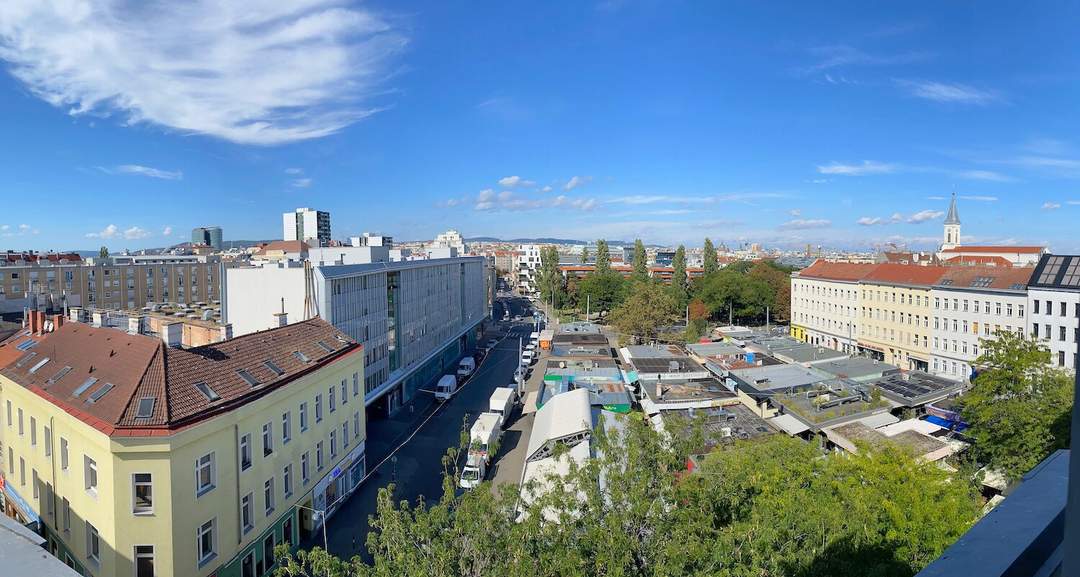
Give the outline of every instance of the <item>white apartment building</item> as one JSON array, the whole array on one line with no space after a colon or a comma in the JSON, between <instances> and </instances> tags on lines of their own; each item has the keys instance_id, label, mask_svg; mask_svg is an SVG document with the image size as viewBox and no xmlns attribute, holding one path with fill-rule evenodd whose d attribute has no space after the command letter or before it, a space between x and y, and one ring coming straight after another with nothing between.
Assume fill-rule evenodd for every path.
<instances>
[{"instance_id":1,"label":"white apartment building","mask_svg":"<svg viewBox=\"0 0 1080 577\"><path fill-rule=\"evenodd\" d=\"M227 269L222 312L237 336L278 326L283 320L296 321L319 316L364 345L365 359L365 402L371 408L391 414L416 395L417 391L448 370L477 341L480 325L489 313L484 257L469 257L352 264L311 263L309 268L296 261Z\"/></svg>"},{"instance_id":2,"label":"white apartment building","mask_svg":"<svg viewBox=\"0 0 1080 577\"><path fill-rule=\"evenodd\" d=\"M514 258L514 267L517 276L516 281L519 292L523 294L531 294L537 291L535 284L537 274L541 264L541 245L529 244L531 245L519 245Z\"/></svg>"},{"instance_id":3,"label":"white apartment building","mask_svg":"<svg viewBox=\"0 0 1080 577\"><path fill-rule=\"evenodd\" d=\"M791 289L791 335L805 342L853 354L857 352L859 304L859 281L875 268L875 264L829 262L819 260L809 267L792 274Z\"/></svg>"},{"instance_id":4,"label":"white apartment building","mask_svg":"<svg viewBox=\"0 0 1080 577\"><path fill-rule=\"evenodd\" d=\"M1027 298L1030 317L1028 332L1039 339L1051 351L1051 361L1055 366L1077 370L1077 347L1080 340L1080 255L1043 255L1035 269L1028 286Z\"/></svg>"},{"instance_id":5,"label":"white apartment building","mask_svg":"<svg viewBox=\"0 0 1080 577\"><path fill-rule=\"evenodd\" d=\"M458 255L464 256L467 252L467 248L463 238L459 232L455 229L451 229L436 236L430 248L442 249L451 248L456 249Z\"/></svg>"},{"instance_id":6,"label":"white apartment building","mask_svg":"<svg viewBox=\"0 0 1080 577\"><path fill-rule=\"evenodd\" d=\"M327 246L331 239L330 212L318 211L307 208L298 208L291 212L283 213L283 241L294 241L299 240L307 243L311 246Z\"/></svg>"},{"instance_id":7,"label":"white apartment building","mask_svg":"<svg viewBox=\"0 0 1080 577\"><path fill-rule=\"evenodd\" d=\"M1032 272L1031 268L985 267L953 267L931 288L932 312L933 317L930 373L948 378L966 381L970 379L974 361L982 354L980 340L991 339L998 330L1027 334L1030 308L1026 287Z\"/></svg>"}]
</instances>

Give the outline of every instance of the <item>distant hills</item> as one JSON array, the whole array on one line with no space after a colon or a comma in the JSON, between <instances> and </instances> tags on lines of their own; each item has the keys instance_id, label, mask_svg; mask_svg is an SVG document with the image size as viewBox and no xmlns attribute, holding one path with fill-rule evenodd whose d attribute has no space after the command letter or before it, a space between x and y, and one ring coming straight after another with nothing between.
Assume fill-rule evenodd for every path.
<instances>
[{"instance_id":1,"label":"distant hills","mask_svg":"<svg viewBox=\"0 0 1080 577\"><path fill-rule=\"evenodd\" d=\"M467 242L503 242L521 244L544 244L567 245L580 245L591 244L592 241L587 241L571 239L564 239L547 237L502 239L494 237L472 237L464 239ZM634 244L630 241L608 240L609 246L617 246Z\"/></svg>"}]
</instances>

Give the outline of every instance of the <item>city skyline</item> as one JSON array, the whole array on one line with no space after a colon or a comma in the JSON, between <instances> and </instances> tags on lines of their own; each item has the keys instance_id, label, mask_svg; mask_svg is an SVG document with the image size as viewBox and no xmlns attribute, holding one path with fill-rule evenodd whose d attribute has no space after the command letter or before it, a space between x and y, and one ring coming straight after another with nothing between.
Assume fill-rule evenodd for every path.
<instances>
[{"instance_id":1,"label":"city skyline","mask_svg":"<svg viewBox=\"0 0 1080 577\"><path fill-rule=\"evenodd\" d=\"M892 241L927 249L937 247L950 193L958 194L965 243L1046 244L1056 253L1080 250L1071 226L1080 207L1080 141L1072 140L1076 40L1069 29L1077 7L1016 11L997 6L898 6L859 16L839 5L829 10L800 5L693 6L611 1L569 6L536 6L526 19L513 7L491 4L466 12L442 4L313 1L287 8L253 2L193 4L153 15L109 3L88 1L68 12L44 3L13 1L0 6L0 98L12 128L0 136L5 214L0 220L0 246L6 249L77 250L161 247L186 241L193 227L221 225L226 239L271 239L280 236L280 214L304 206L331 212L334 239L372 230L404 240L429 239L451 226L467 236L643 239L650 243L752 242L791 248L812 244L855 249Z\"/></svg>"}]
</instances>

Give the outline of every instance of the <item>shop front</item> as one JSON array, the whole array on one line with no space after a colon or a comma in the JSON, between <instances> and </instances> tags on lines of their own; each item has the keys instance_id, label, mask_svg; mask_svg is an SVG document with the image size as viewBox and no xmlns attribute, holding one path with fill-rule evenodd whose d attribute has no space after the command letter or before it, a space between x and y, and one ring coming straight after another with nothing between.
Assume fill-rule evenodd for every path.
<instances>
[{"instance_id":1,"label":"shop front","mask_svg":"<svg viewBox=\"0 0 1080 577\"><path fill-rule=\"evenodd\" d=\"M39 526L40 518L26 500L15 490L13 486L6 481L6 477L0 474L0 489L2 489L3 497L4 514L13 519L37 532L40 532Z\"/></svg>"},{"instance_id":2,"label":"shop front","mask_svg":"<svg viewBox=\"0 0 1080 577\"><path fill-rule=\"evenodd\" d=\"M362 441L351 451L324 477L313 488L312 508L319 511L325 511L325 516L318 515L311 519L312 530L317 530L327 518L333 514L345 500L359 485L366 473L366 443Z\"/></svg>"}]
</instances>

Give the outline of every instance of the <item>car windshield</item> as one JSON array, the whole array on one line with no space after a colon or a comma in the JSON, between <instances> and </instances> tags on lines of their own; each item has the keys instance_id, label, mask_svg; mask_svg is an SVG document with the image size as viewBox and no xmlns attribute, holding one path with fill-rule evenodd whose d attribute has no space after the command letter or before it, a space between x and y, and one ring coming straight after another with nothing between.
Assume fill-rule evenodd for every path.
<instances>
[{"instance_id":1,"label":"car windshield","mask_svg":"<svg viewBox=\"0 0 1080 577\"><path fill-rule=\"evenodd\" d=\"M467 468L463 470L462 477L464 480L474 481L479 479L479 473L478 469L472 468Z\"/></svg>"}]
</instances>

